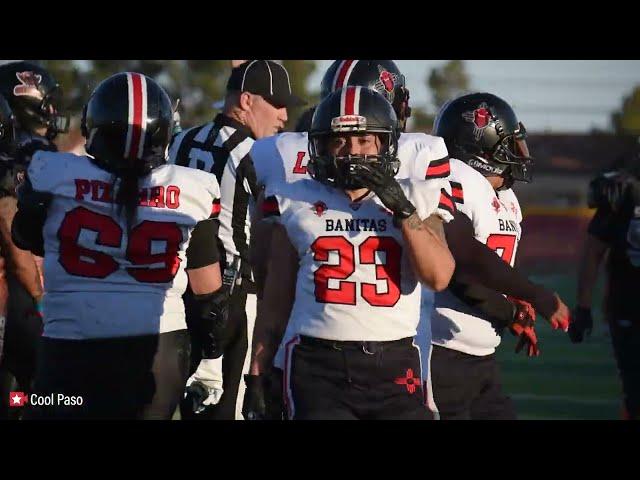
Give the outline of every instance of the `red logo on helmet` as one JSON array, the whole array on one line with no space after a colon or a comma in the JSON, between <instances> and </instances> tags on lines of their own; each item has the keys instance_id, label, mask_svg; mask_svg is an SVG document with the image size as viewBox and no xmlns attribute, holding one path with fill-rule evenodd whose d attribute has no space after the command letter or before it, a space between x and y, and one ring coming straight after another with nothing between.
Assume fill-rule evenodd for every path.
<instances>
[{"instance_id":1,"label":"red logo on helmet","mask_svg":"<svg viewBox=\"0 0 640 480\"><path fill-rule=\"evenodd\" d=\"M314 213L316 215L319 217L323 215L326 211L327 207L325 203L321 201L316 201L313 205L311 209Z\"/></svg>"},{"instance_id":2,"label":"red logo on helmet","mask_svg":"<svg viewBox=\"0 0 640 480\"><path fill-rule=\"evenodd\" d=\"M466 121L474 124L474 136L477 141L481 139L485 128L488 126L490 121L491 121L492 115L486 103L482 102L475 110L465 112L461 115Z\"/></svg>"},{"instance_id":3,"label":"red logo on helmet","mask_svg":"<svg viewBox=\"0 0 640 480\"><path fill-rule=\"evenodd\" d=\"M478 128L482 128L486 127L489 121L491 115L488 109L484 108L480 108L474 111L474 123Z\"/></svg>"},{"instance_id":4,"label":"red logo on helmet","mask_svg":"<svg viewBox=\"0 0 640 480\"><path fill-rule=\"evenodd\" d=\"M14 96L31 96L42 100L44 97L43 93L38 89L42 81L42 76L31 71L25 71L23 72L16 72L16 76L20 83L14 87L13 92Z\"/></svg>"},{"instance_id":5,"label":"red logo on helmet","mask_svg":"<svg viewBox=\"0 0 640 480\"><path fill-rule=\"evenodd\" d=\"M386 70L380 65L378 65L379 76L373 87L377 91L382 94L386 96L391 103L394 98L394 90L398 82L398 75L395 74Z\"/></svg>"},{"instance_id":6,"label":"red logo on helmet","mask_svg":"<svg viewBox=\"0 0 640 480\"><path fill-rule=\"evenodd\" d=\"M379 78L385 89L389 92L393 91L395 85L394 84L394 79L391 73L385 70L383 70L380 74Z\"/></svg>"}]
</instances>

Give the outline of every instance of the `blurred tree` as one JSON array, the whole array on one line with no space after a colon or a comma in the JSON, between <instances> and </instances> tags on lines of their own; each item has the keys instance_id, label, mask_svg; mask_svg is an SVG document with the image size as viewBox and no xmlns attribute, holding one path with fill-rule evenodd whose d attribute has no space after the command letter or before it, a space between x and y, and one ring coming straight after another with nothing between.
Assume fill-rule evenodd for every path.
<instances>
[{"instance_id":1,"label":"blurred tree","mask_svg":"<svg viewBox=\"0 0 640 480\"><path fill-rule=\"evenodd\" d=\"M452 60L439 67L433 68L425 79L425 85L432 93L433 102L437 111L447 101L467 91L469 87L469 79L463 60ZM432 113L426 108L416 107L412 107L412 115L409 122L408 131L429 132L432 130L436 112Z\"/></svg>"},{"instance_id":2,"label":"blurred tree","mask_svg":"<svg viewBox=\"0 0 640 480\"><path fill-rule=\"evenodd\" d=\"M640 86L636 86L629 96L625 97L622 104L621 110L613 113L612 116L612 122L615 134L640 136Z\"/></svg>"},{"instance_id":3,"label":"blurred tree","mask_svg":"<svg viewBox=\"0 0 640 480\"><path fill-rule=\"evenodd\" d=\"M298 120L303 112L318 102L319 98L319 85L317 90L310 92L307 87L309 77L313 74L317 67L316 61L310 60L283 60L282 64L287 70L289 74L293 93L306 101L308 105L292 108L288 110L288 120L286 128L289 131L293 130Z\"/></svg>"},{"instance_id":4,"label":"blurred tree","mask_svg":"<svg viewBox=\"0 0 640 480\"><path fill-rule=\"evenodd\" d=\"M451 60L439 68L433 68L426 82L427 87L431 89L435 106L438 109L447 101L467 91L469 87L469 79L463 60Z\"/></svg>"},{"instance_id":5,"label":"blurred tree","mask_svg":"<svg viewBox=\"0 0 640 480\"><path fill-rule=\"evenodd\" d=\"M63 87L65 95L65 104L71 114L79 118L81 111L91 92L102 80L115 73L122 71L137 71L155 79L166 89L174 101L180 99L181 122L184 128L204 123L211 120L215 114L212 103L224 98L226 84L231 67L230 60L94 60L80 61L58 60L43 60L38 62L51 71ZM293 92L305 99L313 100L306 90L307 79L316 69L316 62L307 60L299 61L286 60L281 63L289 70ZM297 118L304 108L289 111L289 125L294 125Z\"/></svg>"},{"instance_id":6,"label":"blurred tree","mask_svg":"<svg viewBox=\"0 0 640 480\"><path fill-rule=\"evenodd\" d=\"M428 113L425 109L419 107L412 107L412 111L407 128L407 131L413 132L417 132L430 133L433 127L433 123L436 115Z\"/></svg>"}]
</instances>

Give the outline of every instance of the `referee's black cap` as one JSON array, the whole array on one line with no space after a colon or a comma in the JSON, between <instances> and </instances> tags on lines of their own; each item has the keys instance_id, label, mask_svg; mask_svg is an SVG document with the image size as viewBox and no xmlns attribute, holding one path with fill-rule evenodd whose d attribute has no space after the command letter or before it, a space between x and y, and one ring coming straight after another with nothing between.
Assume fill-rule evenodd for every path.
<instances>
[{"instance_id":1,"label":"referee's black cap","mask_svg":"<svg viewBox=\"0 0 640 480\"><path fill-rule=\"evenodd\" d=\"M279 108L284 107L292 107L305 105L306 102L292 93L289 75L285 67L271 60L249 60L234 68L233 68L227 84L227 91L245 91L262 96L266 100L274 106Z\"/></svg>"}]
</instances>

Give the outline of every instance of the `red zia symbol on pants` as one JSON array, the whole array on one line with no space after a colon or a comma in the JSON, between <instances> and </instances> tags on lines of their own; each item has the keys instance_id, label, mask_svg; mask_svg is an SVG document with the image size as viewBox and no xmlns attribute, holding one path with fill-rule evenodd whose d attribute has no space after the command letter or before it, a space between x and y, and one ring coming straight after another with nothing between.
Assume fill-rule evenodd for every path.
<instances>
[{"instance_id":1,"label":"red zia symbol on pants","mask_svg":"<svg viewBox=\"0 0 640 480\"><path fill-rule=\"evenodd\" d=\"M417 388L420 384L420 379L414 376L414 371L410 368L408 368L404 377L399 377L394 380L394 383L400 385L405 385L409 394L414 394Z\"/></svg>"}]
</instances>

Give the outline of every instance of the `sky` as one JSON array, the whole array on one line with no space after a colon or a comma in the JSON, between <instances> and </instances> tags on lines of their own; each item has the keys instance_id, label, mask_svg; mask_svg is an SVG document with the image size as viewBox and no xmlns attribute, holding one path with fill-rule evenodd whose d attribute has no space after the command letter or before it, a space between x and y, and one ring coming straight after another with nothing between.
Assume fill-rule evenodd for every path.
<instances>
[{"instance_id":1,"label":"sky","mask_svg":"<svg viewBox=\"0 0 640 480\"><path fill-rule=\"evenodd\" d=\"M624 97L630 94L635 86L640 85L640 61L636 60L568 60L467 60L464 64L469 75L472 91L487 91L503 98L511 104L529 132L588 132L595 128L603 130L611 130L610 113L620 108ZM405 76L410 90L412 105L426 107L434 113L430 92L425 85L425 80L432 68L445 64L448 60L397 60L397 65ZM320 60L316 71L310 81L312 85L319 85L323 74L332 60Z\"/></svg>"}]
</instances>

